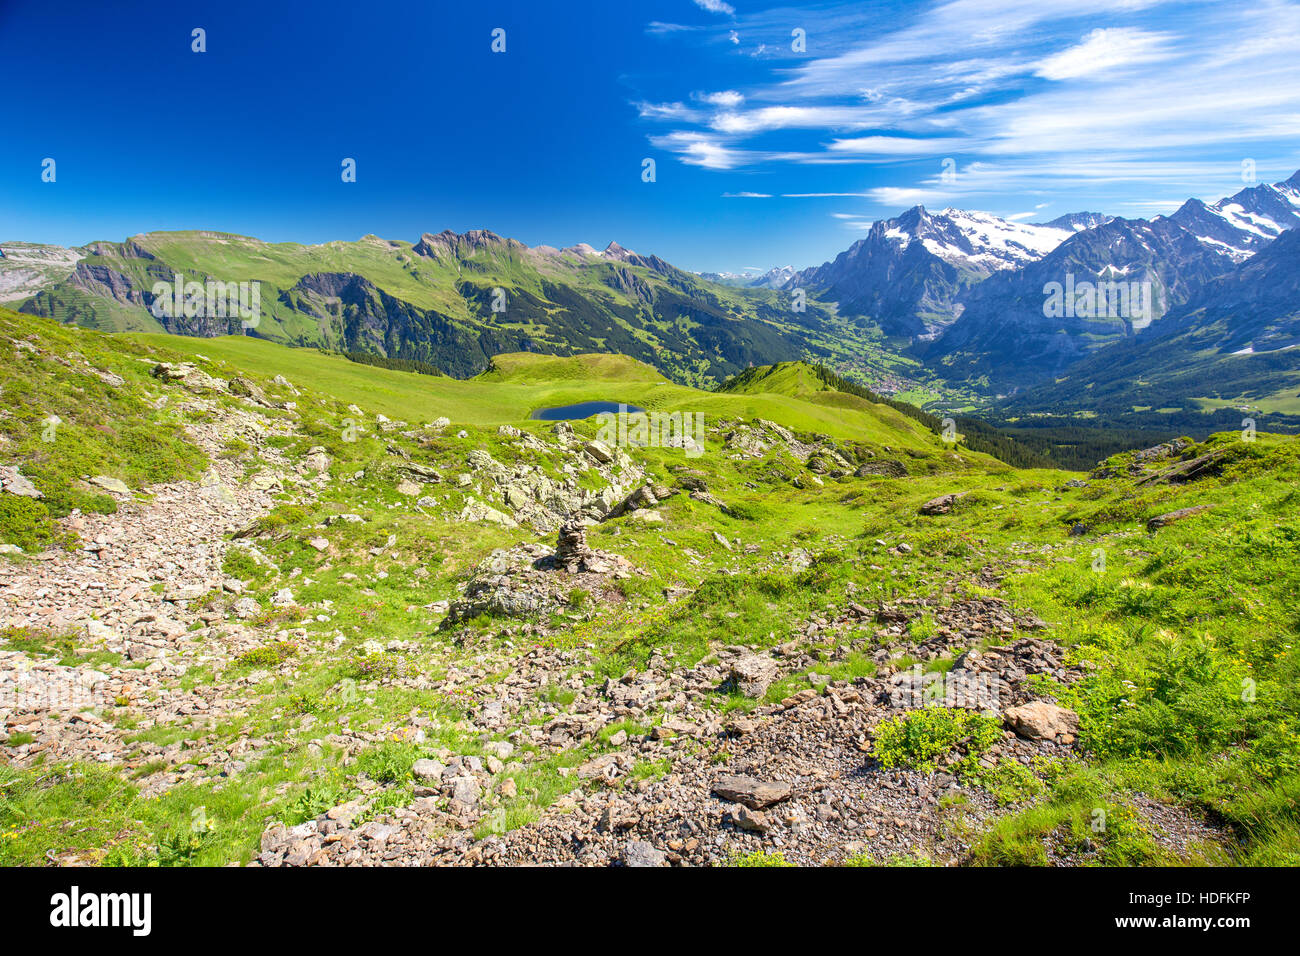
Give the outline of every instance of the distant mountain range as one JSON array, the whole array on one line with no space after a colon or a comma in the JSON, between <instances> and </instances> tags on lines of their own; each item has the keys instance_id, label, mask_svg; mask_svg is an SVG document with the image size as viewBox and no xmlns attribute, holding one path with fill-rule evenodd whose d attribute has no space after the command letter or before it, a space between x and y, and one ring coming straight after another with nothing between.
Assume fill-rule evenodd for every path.
<instances>
[{"instance_id":1,"label":"distant mountain range","mask_svg":"<svg viewBox=\"0 0 1300 956\"><path fill-rule=\"evenodd\" d=\"M1143 333L1097 351L1065 369L1057 378L1029 390L1005 403L1006 412L1017 415L1055 415L1084 410L1131 422L1142 409L1184 408L1192 413L1222 405L1239 405L1245 411L1262 399L1287 413L1300 412L1300 229L1285 231L1255 255L1198 288L1188 299Z\"/></svg>"},{"instance_id":2,"label":"distant mountain range","mask_svg":"<svg viewBox=\"0 0 1300 956\"><path fill-rule=\"evenodd\" d=\"M781 266L772 268L766 271L754 270L738 273L714 273L708 272L700 273L701 278L717 283L736 287L780 289L785 286L797 271L793 266Z\"/></svg>"},{"instance_id":3,"label":"distant mountain range","mask_svg":"<svg viewBox=\"0 0 1300 956\"><path fill-rule=\"evenodd\" d=\"M565 355L589 352L616 352L635 357L688 384L715 383L752 364L830 356L831 312L815 302L794 312L788 295L769 289L729 288L680 270L656 256L639 254L612 242L602 252L583 243L569 248L534 247L482 230L425 234L413 243L368 236L357 241L302 245L204 231L142 234L122 242L95 242L76 249L6 243L0 263L0 290L23 311L107 330L161 331L206 336L241 332L241 319L203 313L193 316L160 314L153 290L157 282L221 280L260 282L261 315L249 334L280 342L424 362L461 378L484 370L495 353L526 351Z\"/></svg>"},{"instance_id":4,"label":"distant mountain range","mask_svg":"<svg viewBox=\"0 0 1300 956\"><path fill-rule=\"evenodd\" d=\"M973 287L959 299L960 315L933 342L919 344L915 353L950 381L980 383L995 391L1010 391L1054 377L1091 353L1154 327L1167 312L1184 304L1205 284L1226 274L1289 229L1300 224L1300 173L1283 183L1253 186L1211 206L1193 198L1171 215L1148 220L1115 218L1075 233L1046 254L1020 268L1000 273ZM1045 314L1045 289L1050 283L1120 282L1149 289L1149 311L1080 310L1066 317Z\"/></svg>"},{"instance_id":5,"label":"distant mountain range","mask_svg":"<svg viewBox=\"0 0 1300 956\"><path fill-rule=\"evenodd\" d=\"M950 383L994 394L1013 392L1054 377L1096 352L1155 328L1169 311L1184 306L1206 285L1229 273L1300 223L1300 175L1283 182L1252 186L1213 204L1190 198L1174 214L1149 220L1116 218L1089 212L1072 213L1042 224L1021 224L984 213L947 209L934 214L919 205L894 218L875 222L867 234L830 262L794 273L784 289L802 288L824 301L834 302L841 315L867 318L888 335L907 340L898 346ZM1056 315L1048 305L1049 290L1058 286L1078 292ZM1105 295L1123 295L1122 307L1101 307L1089 300L1103 283ZM1220 295L1241 294L1236 286Z\"/></svg>"},{"instance_id":6,"label":"distant mountain range","mask_svg":"<svg viewBox=\"0 0 1300 956\"><path fill-rule=\"evenodd\" d=\"M645 361L681 383L713 385L749 366L801 359L825 363L887 391L919 383L1005 403L1005 410L1086 410L1102 400L1115 415L1128 408L1266 399L1300 409L1285 392L1300 374L1296 309L1300 172L1283 182L1255 185L1212 204L1189 198L1175 213L1146 221L1078 211L1040 224L1011 221L979 211L915 208L877 223L835 259L813 268L694 274L617 244L531 247L485 230L424 234L415 243L374 237L315 245L276 243L218 232L153 233L71 249L28 243L0 243L0 301L19 303L22 311L109 330L165 331L206 336L242 331L238 318L157 314L156 282L258 281L262 315L247 333L276 341L425 363L462 378L483 371L494 354L523 351L557 354L615 351Z\"/></svg>"},{"instance_id":7,"label":"distant mountain range","mask_svg":"<svg viewBox=\"0 0 1300 956\"><path fill-rule=\"evenodd\" d=\"M843 314L870 316L886 334L927 340L952 324L962 312L959 302L967 291L996 272L1016 269L1041 258L1076 232L1072 225L1034 225L1011 222L988 214L952 209L933 214L918 205L896 218L874 222L867 236L825 265L796 272L785 284L785 289L804 288L822 298L835 300Z\"/></svg>"}]
</instances>

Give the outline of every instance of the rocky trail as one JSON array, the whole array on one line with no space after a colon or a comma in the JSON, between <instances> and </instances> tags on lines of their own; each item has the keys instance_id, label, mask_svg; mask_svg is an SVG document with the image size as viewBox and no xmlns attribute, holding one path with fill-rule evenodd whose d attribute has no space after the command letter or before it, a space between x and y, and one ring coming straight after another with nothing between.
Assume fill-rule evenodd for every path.
<instances>
[{"instance_id":1,"label":"rocky trail","mask_svg":"<svg viewBox=\"0 0 1300 956\"><path fill-rule=\"evenodd\" d=\"M718 865L760 850L800 865L911 861L961 863L980 832L1008 809L958 767L960 748L941 754L930 772L883 765L872 744L881 725L935 704L996 717L999 739L978 755L980 768L1017 763L1028 773L1073 756L1078 716L1041 695L1036 677L1070 685L1084 675L1045 634L1046 623L992 596L1000 582L991 566L941 586L934 595L858 604L852 598L792 624L782 643L715 645L695 664L655 650L644 668L601 679L603 649L533 620L562 620L576 590L613 615L625 599L618 582L648 573L623 556L588 544L588 528L626 514L643 530L663 521L657 507L676 494L726 512L698 475L681 470L674 488L658 484L623 450L578 441L564 422L555 429L555 445L503 425L499 433L523 451L564 452L566 477L552 480L531 464L504 465L482 450L471 451L455 484L475 491L454 521L485 523L544 537L493 551L468 573L457 597L425 606L443 618L429 632L364 643L362 653L399 664L353 683L368 704L379 689L426 703L451 702L452 719L429 706L352 725L350 715L290 714L275 725L228 733L258 704L257 684L313 667L306 655L248 672L225 673L239 656L273 641L296 642L318 662L338 663L346 635L284 626L222 568L230 546L258 556L256 544L238 541L282 499L309 504L330 481L328 456L318 447L293 460L267 438L295 434L289 418L263 415L265 401L183 367L160 366L194 416L186 431L212 462L200 479L159 484L138 494L107 479L90 478L118 501L117 513L66 518L82 545L0 564L0 627L71 637L67 646L0 650L0 723L15 767L81 760L119 767L150 797L186 781L221 786L256 761L300 751L337 754L350 782L345 798L295 826L268 817L253 865ZM750 458L779 442L799 461L823 461L825 475L849 475L851 463L834 452L804 445L779 426L762 421L727 436L733 455ZM391 446L396 490L418 511L441 504L426 488L454 480ZM1137 807L1166 845L1177 848L1218 835L1179 810L1148 800ZM401 780L376 781L355 769L360 757L395 740L419 746L424 754ZM305 542L329 562L339 554L321 533L346 515L329 515ZM795 572L811 567L813 556L799 548L771 556ZM962 495L950 494L923 504L922 513L946 513ZM788 677L805 687L778 701L768 690ZM1087 853L1063 846L1052 858L1070 864L1090 862ZM691 599L692 588L667 587L663 606ZM486 614L499 623L492 635L465 625ZM599 477L600 490L578 489L578 469ZM315 622L331 626L329 601L312 605ZM466 746L455 749L434 742L450 728ZM271 600L273 608L295 605L287 587ZM274 787L278 797L307 781L289 780ZM721 552L735 558L731 542L714 532ZM217 400L223 385L245 401ZM235 440L249 453L223 455Z\"/></svg>"},{"instance_id":2,"label":"rocky trail","mask_svg":"<svg viewBox=\"0 0 1300 956\"><path fill-rule=\"evenodd\" d=\"M410 805L353 825L368 801L354 800L295 827L276 825L264 832L258 865L722 865L745 853L779 851L791 864L837 864L854 857L882 862L900 859L960 862L975 831L1000 811L993 797L940 767L935 773L885 769L870 754L871 729L880 722L942 698L970 707L1000 703L1018 724L983 759L1002 757L1023 762L1070 755L1075 725L1071 712L1035 699L1025 681L1037 673L1070 682L1081 672L1062 665L1060 648L1049 641L1025 637L999 649L961 652L947 676L913 667L891 671L891 659L933 659L990 638L1043 625L1032 616L1016 615L996 598L934 605L941 623L936 635L921 645L906 641L903 624L925 604L917 601L872 611L856 606L808 626L771 656L740 647L723 648L714 662L683 669L660 657L645 671L595 685L570 679L574 700L547 721L537 722L537 691L587 662L584 652L532 650L515 661L511 675L491 690L467 688L468 730L507 735L489 744L486 758L444 752L415 764L416 796ZM598 737L606 728L658 719L645 734L619 730L603 739L616 748L569 770L575 789L563 795L535 822L505 833L499 799L516 794L516 778L526 774L521 745L552 753ZM818 662L835 663L862 648L842 643L824 659L808 646L865 622L897 644L873 651L887 677L831 681L748 712L721 712L718 699L736 686L758 698L782 675ZM488 652L476 657L474 672L488 671L507 662ZM644 766L664 769L653 778L637 773ZM449 685L472 675L451 672Z\"/></svg>"},{"instance_id":3,"label":"rocky trail","mask_svg":"<svg viewBox=\"0 0 1300 956\"><path fill-rule=\"evenodd\" d=\"M170 764L195 761L195 751L179 743L161 746L127 740L143 731L181 721L201 726L238 713L241 706L239 688L201 684L186 690L181 680L191 668L220 667L264 638L257 628L226 622L222 612L203 608L201 599L214 589L237 596L242 586L221 573L229 533L268 512L284 475L294 474L289 462L265 442L269 424L254 411L232 410L202 398L187 397L188 407L211 415L211 422L186 426L191 439L211 457L211 468L198 480L159 484L138 495L110 481L97 482L119 502L114 515L73 515L63 522L84 543L75 550L54 549L20 562L0 564L0 626L73 636L69 654L103 656L104 662L67 666L54 657L34 658L20 651L0 651L0 705L8 735L28 734L32 742L11 749L16 762L83 760L122 764L128 770L147 764L163 768L145 777L145 791L163 789L193 772L170 773ZM268 467L245 481L243 464L219 455L232 436L251 443ZM127 708L138 717L125 730L97 715Z\"/></svg>"}]
</instances>

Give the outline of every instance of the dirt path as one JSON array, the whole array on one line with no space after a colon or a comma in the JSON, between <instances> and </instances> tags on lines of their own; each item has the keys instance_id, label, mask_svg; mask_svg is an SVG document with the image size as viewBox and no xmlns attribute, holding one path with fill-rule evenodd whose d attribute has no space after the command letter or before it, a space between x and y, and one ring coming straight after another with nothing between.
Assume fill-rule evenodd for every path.
<instances>
[{"instance_id":1,"label":"dirt path","mask_svg":"<svg viewBox=\"0 0 1300 956\"><path fill-rule=\"evenodd\" d=\"M113 493L119 509L112 515L73 515L61 523L78 534L83 546L74 550L52 550L23 561L0 563L0 627L29 628L38 635L70 635L76 654L88 662L63 666L74 653L47 655L0 649L0 727L10 737L29 734L32 741L9 749L18 767L36 761L85 760L131 766L147 761L171 762L174 750L127 743L113 720L129 715L129 733L183 719L214 717L239 705L232 688L182 690L179 680L194 666L220 664L259 640L255 630L222 622L223 615L204 610L200 599L213 588L239 588L221 573L229 533L269 511L274 492L296 475L278 451L265 443L269 425L255 410L230 409L215 401L190 396L185 405L211 413L206 422L186 427L191 438L211 457L211 468L198 480L153 485L144 495ZM219 456L231 437L247 442L270 468L246 481L242 462Z\"/></svg>"}]
</instances>

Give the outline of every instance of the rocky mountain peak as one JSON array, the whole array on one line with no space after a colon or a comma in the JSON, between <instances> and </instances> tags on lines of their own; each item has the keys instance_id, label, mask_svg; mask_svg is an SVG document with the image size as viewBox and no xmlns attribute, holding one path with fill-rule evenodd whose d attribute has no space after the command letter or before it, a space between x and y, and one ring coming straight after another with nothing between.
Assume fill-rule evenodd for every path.
<instances>
[{"instance_id":1,"label":"rocky mountain peak","mask_svg":"<svg viewBox=\"0 0 1300 956\"><path fill-rule=\"evenodd\" d=\"M621 261L629 261L638 257L636 253L623 247L615 241L611 241L606 247L602 254L604 257Z\"/></svg>"},{"instance_id":2,"label":"rocky mountain peak","mask_svg":"<svg viewBox=\"0 0 1300 956\"><path fill-rule=\"evenodd\" d=\"M524 245L515 240L503 237L489 230L478 229L459 234L449 229L445 229L436 235L424 233L414 247L416 254L435 258L445 256L456 258L464 258L485 250L502 249L527 249Z\"/></svg>"}]
</instances>

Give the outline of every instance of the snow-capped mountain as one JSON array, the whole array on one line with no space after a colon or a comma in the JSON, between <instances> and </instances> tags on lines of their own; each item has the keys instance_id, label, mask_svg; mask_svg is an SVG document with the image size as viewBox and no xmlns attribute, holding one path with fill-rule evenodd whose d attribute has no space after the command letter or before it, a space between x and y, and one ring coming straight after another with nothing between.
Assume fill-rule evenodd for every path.
<instances>
[{"instance_id":1,"label":"snow-capped mountain","mask_svg":"<svg viewBox=\"0 0 1300 956\"><path fill-rule=\"evenodd\" d=\"M896 218L874 222L868 234L831 262L793 274L783 287L789 289L802 288L838 303L841 314L869 316L889 334L927 339L953 322L960 314L959 297L971 286L1000 271L1013 270L1040 259L1076 233L1073 228L1011 222L987 213L948 208L936 214L917 205Z\"/></svg>"},{"instance_id":2,"label":"snow-capped mountain","mask_svg":"<svg viewBox=\"0 0 1300 956\"><path fill-rule=\"evenodd\" d=\"M1300 225L1300 172L1289 180L1272 185L1262 184L1244 189L1232 196L1209 205L1197 199L1190 199L1169 218L1196 235L1201 242L1220 247L1237 262L1243 261L1277 238L1282 232Z\"/></svg>"},{"instance_id":3,"label":"snow-capped mountain","mask_svg":"<svg viewBox=\"0 0 1300 956\"><path fill-rule=\"evenodd\" d=\"M1291 229L1226 274L1203 285L1185 302L1144 333L1095 352L1015 399L1007 408L1008 414L1060 414L1083 408L1126 409L1135 405L1158 407L1189 395L1224 398L1265 395L1295 388L1300 372L1300 229Z\"/></svg>"},{"instance_id":4,"label":"snow-capped mountain","mask_svg":"<svg viewBox=\"0 0 1300 956\"><path fill-rule=\"evenodd\" d=\"M1007 221L987 213L949 208L931 216L921 207L917 207L916 226L910 230L901 223L886 232L887 237L904 246L911 241L920 241L928 251L961 269L993 271L1018 267L1026 262L1035 261L1048 253L1072 234L1073 230Z\"/></svg>"},{"instance_id":5,"label":"snow-capped mountain","mask_svg":"<svg viewBox=\"0 0 1300 956\"><path fill-rule=\"evenodd\" d=\"M745 284L749 287L758 288L780 289L785 286L797 271L793 266L787 265L773 268Z\"/></svg>"},{"instance_id":6,"label":"snow-capped mountain","mask_svg":"<svg viewBox=\"0 0 1300 956\"><path fill-rule=\"evenodd\" d=\"M1062 229L1072 232L1078 232L1104 224L1114 218L1104 214L1092 212L1068 213L1045 223L1036 224L1050 228Z\"/></svg>"},{"instance_id":7,"label":"snow-capped mountain","mask_svg":"<svg viewBox=\"0 0 1300 956\"><path fill-rule=\"evenodd\" d=\"M707 272L697 274L709 281L734 287L779 289L797 272L793 266L780 266L769 269L765 272L755 269L747 269L739 273L727 272Z\"/></svg>"},{"instance_id":8,"label":"snow-capped mountain","mask_svg":"<svg viewBox=\"0 0 1300 956\"><path fill-rule=\"evenodd\" d=\"M1284 231L1300 225L1300 172L1283 182L1255 185L1212 204L1190 198L1177 212L1150 220L1124 220L1093 212L1069 213L1045 223L1012 222L988 213L949 208L933 214L919 205L892 219L875 222L867 234L830 262L794 273L782 287L799 288L838 303L840 314L869 317L891 335L908 336L920 345L944 335L948 343L922 351L935 358L962 351L983 373L1006 356L1001 344L979 356L982 326L1011 335L1031 334L1029 327L1042 320L1042 285L1072 275L1083 280L1105 278L1151 283L1156 300L1153 314L1134 323L1108 322L1105 329L1052 329L1065 335L1052 346L1052 358L1032 374L1043 374L1118 335L1131 334L1186 300L1192 290L1253 255Z\"/></svg>"},{"instance_id":9,"label":"snow-capped mountain","mask_svg":"<svg viewBox=\"0 0 1300 956\"><path fill-rule=\"evenodd\" d=\"M1064 368L1108 345L1143 332L1170 311L1186 303L1208 283L1227 274L1300 223L1300 173L1283 183L1253 186L1212 204L1190 199L1174 214L1149 220L1116 218L1073 235L1044 257L1017 270L999 273L965 292L957 303L962 315L933 342L917 347L921 355L953 380L983 380L1001 391L1031 384L1058 375ZM1099 283L1122 283L1128 306L1075 309L1056 311L1046 307L1046 290L1053 288L1087 288L1090 297Z\"/></svg>"},{"instance_id":10,"label":"snow-capped mountain","mask_svg":"<svg viewBox=\"0 0 1300 956\"><path fill-rule=\"evenodd\" d=\"M617 241L610 241L603 251L599 251L590 245L584 242L558 250L548 246L539 246L528 249L528 253L534 257L568 256L583 260L601 260L643 266L664 274L677 273L677 269L655 255L643 256L622 246Z\"/></svg>"}]
</instances>

